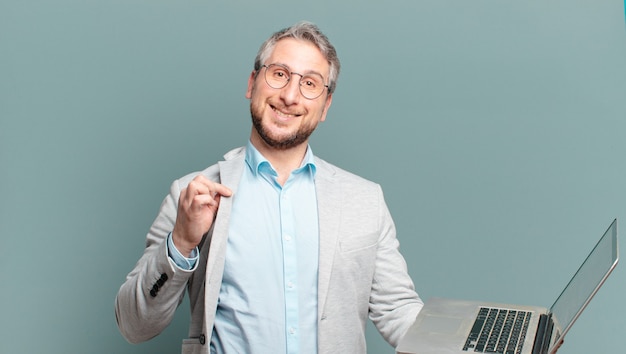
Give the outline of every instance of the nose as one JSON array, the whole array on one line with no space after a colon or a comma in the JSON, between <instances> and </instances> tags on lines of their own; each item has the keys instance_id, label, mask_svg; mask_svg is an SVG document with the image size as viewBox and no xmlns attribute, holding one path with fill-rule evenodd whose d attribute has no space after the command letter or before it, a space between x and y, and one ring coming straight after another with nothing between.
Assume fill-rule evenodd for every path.
<instances>
[{"instance_id":1,"label":"nose","mask_svg":"<svg viewBox=\"0 0 626 354\"><path fill-rule=\"evenodd\" d=\"M296 75L299 74L292 73L290 80L285 87L282 87L280 96L287 106L288 105L296 104L299 102L301 94L300 91L300 81L301 77Z\"/></svg>"}]
</instances>

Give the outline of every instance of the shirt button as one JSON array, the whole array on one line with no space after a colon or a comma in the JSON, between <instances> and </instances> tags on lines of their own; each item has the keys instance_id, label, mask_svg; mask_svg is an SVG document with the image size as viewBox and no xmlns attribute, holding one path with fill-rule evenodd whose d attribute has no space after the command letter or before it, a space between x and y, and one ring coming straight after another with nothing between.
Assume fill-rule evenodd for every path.
<instances>
[{"instance_id":1,"label":"shirt button","mask_svg":"<svg viewBox=\"0 0 626 354\"><path fill-rule=\"evenodd\" d=\"M285 235L284 238L286 241L291 241L291 236L289 235Z\"/></svg>"},{"instance_id":2,"label":"shirt button","mask_svg":"<svg viewBox=\"0 0 626 354\"><path fill-rule=\"evenodd\" d=\"M292 326L290 329L289 327L289 333L293 335L294 333L295 335L295 330Z\"/></svg>"},{"instance_id":3,"label":"shirt button","mask_svg":"<svg viewBox=\"0 0 626 354\"><path fill-rule=\"evenodd\" d=\"M287 285L288 288L291 289L294 287L294 286L293 282L288 282Z\"/></svg>"}]
</instances>

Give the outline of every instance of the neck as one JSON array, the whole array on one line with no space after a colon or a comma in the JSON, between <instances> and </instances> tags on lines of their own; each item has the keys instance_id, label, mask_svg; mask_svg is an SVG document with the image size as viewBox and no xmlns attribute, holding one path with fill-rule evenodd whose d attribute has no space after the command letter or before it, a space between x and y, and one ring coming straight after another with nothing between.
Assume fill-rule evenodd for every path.
<instances>
[{"instance_id":1,"label":"neck","mask_svg":"<svg viewBox=\"0 0 626 354\"><path fill-rule=\"evenodd\" d=\"M292 171L298 169L301 165L308 146L308 140L297 146L285 149L276 149L266 144L257 134L252 134L250 140L252 144L271 164L278 174L278 181L280 185L284 185Z\"/></svg>"}]
</instances>

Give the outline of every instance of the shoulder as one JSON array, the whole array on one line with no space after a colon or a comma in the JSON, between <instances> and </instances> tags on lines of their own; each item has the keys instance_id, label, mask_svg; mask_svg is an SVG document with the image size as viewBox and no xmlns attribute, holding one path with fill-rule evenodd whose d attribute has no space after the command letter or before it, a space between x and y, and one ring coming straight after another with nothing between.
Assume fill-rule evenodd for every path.
<instances>
[{"instance_id":1,"label":"shoulder","mask_svg":"<svg viewBox=\"0 0 626 354\"><path fill-rule=\"evenodd\" d=\"M229 151L229 152L224 155L224 160L219 161L214 164L209 166L203 170L192 172L185 175L178 179L177 182L181 185L187 185L191 181L197 176L201 174L208 178L210 180L216 182L220 182L220 172L222 168L227 167L234 165L243 163L245 155L245 147L239 147Z\"/></svg>"},{"instance_id":2,"label":"shoulder","mask_svg":"<svg viewBox=\"0 0 626 354\"><path fill-rule=\"evenodd\" d=\"M381 186L377 183L339 167L316 156L315 161L317 168L318 177L331 180L333 183L337 183L345 186L349 186L349 189L369 190L373 192L377 192L381 191Z\"/></svg>"}]
</instances>

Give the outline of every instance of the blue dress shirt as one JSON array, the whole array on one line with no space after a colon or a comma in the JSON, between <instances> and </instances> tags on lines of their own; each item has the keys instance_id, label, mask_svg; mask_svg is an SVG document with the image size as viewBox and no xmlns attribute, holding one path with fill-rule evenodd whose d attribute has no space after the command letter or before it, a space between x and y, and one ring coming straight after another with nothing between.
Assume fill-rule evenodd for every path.
<instances>
[{"instance_id":1,"label":"blue dress shirt","mask_svg":"<svg viewBox=\"0 0 626 354\"><path fill-rule=\"evenodd\" d=\"M276 170L249 142L246 151L246 165L237 191L234 195L223 278L211 341L211 353L286 353L317 353L317 294L319 229L314 179L316 170L310 146L300 168L292 172L283 186L278 185ZM193 269L196 259L188 259L176 252L170 237L170 257L183 269Z\"/></svg>"}]
</instances>

